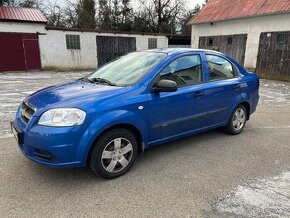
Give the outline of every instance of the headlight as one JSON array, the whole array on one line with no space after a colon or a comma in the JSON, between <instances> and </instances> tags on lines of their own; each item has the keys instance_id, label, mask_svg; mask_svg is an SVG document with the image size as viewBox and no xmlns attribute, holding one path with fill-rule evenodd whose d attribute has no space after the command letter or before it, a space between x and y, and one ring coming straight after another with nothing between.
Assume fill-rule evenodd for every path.
<instances>
[{"instance_id":1,"label":"headlight","mask_svg":"<svg viewBox=\"0 0 290 218\"><path fill-rule=\"evenodd\" d=\"M44 113L43 113L38 122L38 124L48 126L54 126L63 127L68 126L81 125L84 121L86 116L85 112L79 109L75 108L56 108L58 109L53 109L49 110Z\"/></svg>"}]
</instances>

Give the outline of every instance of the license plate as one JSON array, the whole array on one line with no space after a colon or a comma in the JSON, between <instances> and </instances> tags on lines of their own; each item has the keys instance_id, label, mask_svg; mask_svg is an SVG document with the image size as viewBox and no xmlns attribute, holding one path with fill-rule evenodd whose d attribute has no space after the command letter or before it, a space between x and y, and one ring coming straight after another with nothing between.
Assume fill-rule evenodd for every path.
<instances>
[{"instance_id":1,"label":"license plate","mask_svg":"<svg viewBox=\"0 0 290 218\"><path fill-rule=\"evenodd\" d=\"M18 132L12 124L11 129L13 134L17 142L19 143L19 136Z\"/></svg>"}]
</instances>

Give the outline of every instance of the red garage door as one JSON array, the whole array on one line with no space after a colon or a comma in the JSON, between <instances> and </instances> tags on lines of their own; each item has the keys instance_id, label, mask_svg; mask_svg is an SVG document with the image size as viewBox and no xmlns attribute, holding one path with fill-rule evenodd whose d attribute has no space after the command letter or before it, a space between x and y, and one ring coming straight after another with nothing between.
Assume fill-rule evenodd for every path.
<instances>
[{"instance_id":1,"label":"red garage door","mask_svg":"<svg viewBox=\"0 0 290 218\"><path fill-rule=\"evenodd\" d=\"M6 33L0 33L0 71L13 71L32 70L41 69L40 52L39 53L38 34Z\"/></svg>"}]
</instances>

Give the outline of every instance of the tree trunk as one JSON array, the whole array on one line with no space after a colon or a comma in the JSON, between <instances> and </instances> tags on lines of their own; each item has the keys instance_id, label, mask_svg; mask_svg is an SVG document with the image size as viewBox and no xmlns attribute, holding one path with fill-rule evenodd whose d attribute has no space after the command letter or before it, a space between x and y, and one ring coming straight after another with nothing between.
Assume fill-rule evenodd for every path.
<instances>
[{"instance_id":1,"label":"tree trunk","mask_svg":"<svg viewBox=\"0 0 290 218\"><path fill-rule=\"evenodd\" d=\"M161 8L162 4L161 6L161 0L158 0L158 4L157 9L158 16L157 31L156 29L157 33L160 33L162 21L162 6Z\"/></svg>"}]
</instances>

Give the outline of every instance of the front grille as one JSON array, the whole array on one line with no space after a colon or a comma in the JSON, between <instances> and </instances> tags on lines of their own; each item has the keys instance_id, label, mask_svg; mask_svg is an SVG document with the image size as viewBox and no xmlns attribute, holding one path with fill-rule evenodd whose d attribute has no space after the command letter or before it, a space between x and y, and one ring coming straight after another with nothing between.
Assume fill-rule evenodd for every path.
<instances>
[{"instance_id":1,"label":"front grille","mask_svg":"<svg viewBox=\"0 0 290 218\"><path fill-rule=\"evenodd\" d=\"M31 119L32 117L35 112L35 111L32 107L27 104L29 103L23 102L21 105L21 112L20 110L22 120L27 124Z\"/></svg>"}]
</instances>

